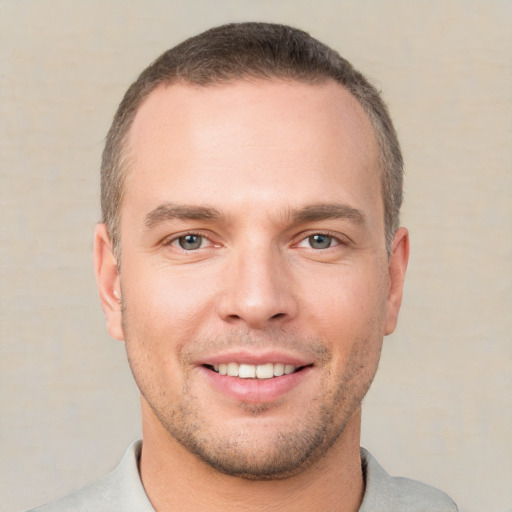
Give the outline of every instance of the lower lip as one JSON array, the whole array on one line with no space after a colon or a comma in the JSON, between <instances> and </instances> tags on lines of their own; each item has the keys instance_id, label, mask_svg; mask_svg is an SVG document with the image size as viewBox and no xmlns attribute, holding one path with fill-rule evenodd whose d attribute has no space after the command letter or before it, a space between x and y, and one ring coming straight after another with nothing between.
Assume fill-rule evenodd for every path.
<instances>
[{"instance_id":1,"label":"lower lip","mask_svg":"<svg viewBox=\"0 0 512 512\"><path fill-rule=\"evenodd\" d=\"M245 379L223 375L203 367L198 367L213 386L224 394L232 397L237 400L250 403L266 403L274 401L280 398L298 386L304 380L311 370L311 367L306 367L294 373L268 379Z\"/></svg>"}]
</instances>

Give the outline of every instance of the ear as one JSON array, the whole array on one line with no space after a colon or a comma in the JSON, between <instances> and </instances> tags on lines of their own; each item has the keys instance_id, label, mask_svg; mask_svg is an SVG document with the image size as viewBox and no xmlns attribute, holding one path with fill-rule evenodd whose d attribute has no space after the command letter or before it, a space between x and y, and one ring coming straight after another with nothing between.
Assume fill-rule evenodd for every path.
<instances>
[{"instance_id":1,"label":"ear","mask_svg":"<svg viewBox=\"0 0 512 512\"><path fill-rule=\"evenodd\" d=\"M402 300L404 281L409 255L409 234L406 228L401 227L397 230L393 240L391 254L389 260L389 286L387 300L385 334L391 334L395 329Z\"/></svg>"},{"instance_id":2,"label":"ear","mask_svg":"<svg viewBox=\"0 0 512 512\"><path fill-rule=\"evenodd\" d=\"M101 303L106 319L108 332L111 337L117 340L123 340L124 336L122 325L122 317L121 298L120 281L118 267L116 259L113 253L111 241L105 224L100 223L96 226L94 238L94 263L96 279Z\"/></svg>"}]
</instances>

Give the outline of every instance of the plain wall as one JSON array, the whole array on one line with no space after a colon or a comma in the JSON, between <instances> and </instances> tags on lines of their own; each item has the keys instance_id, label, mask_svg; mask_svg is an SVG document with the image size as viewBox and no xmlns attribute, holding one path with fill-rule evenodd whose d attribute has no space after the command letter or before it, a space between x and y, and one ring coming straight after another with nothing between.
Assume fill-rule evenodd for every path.
<instances>
[{"instance_id":1,"label":"plain wall","mask_svg":"<svg viewBox=\"0 0 512 512\"><path fill-rule=\"evenodd\" d=\"M46 502L102 476L115 465L129 442L140 435L138 394L126 363L122 343L108 340L92 272L92 232L99 215L99 161L105 134L124 91L146 65L167 48L205 28L231 21L261 20L282 22L303 28L341 52L383 90L401 139L407 167L405 204L401 221L411 230L412 251L399 330L386 339L379 372L363 408L363 443L390 473L421 479L450 493L464 512L512 512L512 65L512 2L485 0L290 1L262 0L113 1L95 0L0 0L0 511L21 510Z\"/></svg>"}]
</instances>

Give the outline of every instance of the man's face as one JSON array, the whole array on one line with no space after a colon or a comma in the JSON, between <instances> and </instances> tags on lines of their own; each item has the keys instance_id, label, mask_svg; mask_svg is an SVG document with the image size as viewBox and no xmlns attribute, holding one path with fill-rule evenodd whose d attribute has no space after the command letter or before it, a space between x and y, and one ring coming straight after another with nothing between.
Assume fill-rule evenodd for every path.
<instances>
[{"instance_id":1,"label":"man's face","mask_svg":"<svg viewBox=\"0 0 512 512\"><path fill-rule=\"evenodd\" d=\"M110 272L112 286L122 298L123 315L105 305L110 334L125 341L131 368L142 394L144 420L157 425L189 451L220 471L249 478L279 478L299 471L318 459L335 444L357 410L375 374L384 333L393 331L400 300L403 270L397 282L386 255L383 209L377 146L369 121L356 100L339 85L329 82L319 85L264 80L203 87L180 85L157 88L139 110L129 135L130 170L121 212L121 275Z\"/></svg>"}]
</instances>

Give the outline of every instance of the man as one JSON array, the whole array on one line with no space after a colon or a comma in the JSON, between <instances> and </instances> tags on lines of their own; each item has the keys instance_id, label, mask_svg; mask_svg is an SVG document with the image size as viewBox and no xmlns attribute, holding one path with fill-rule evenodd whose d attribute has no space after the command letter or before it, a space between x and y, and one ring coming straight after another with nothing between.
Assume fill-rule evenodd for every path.
<instances>
[{"instance_id":1,"label":"man","mask_svg":"<svg viewBox=\"0 0 512 512\"><path fill-rule=\"evenodd\" d=\"M255 510L332 511L454 511L457 506L442 492L412 480L390 477L359 444L362 401L376 372L383 336L395 330L409 250L408 232L397 224L402 195L402 160L396 135L385 106L376 90L346 60L302 31L283 26L251 23L219 27L190 39L158 58L131 86L120 105L107 138L102 165L102 221L95 233L95 268L109 335L124 342L133 374L141 393L143 440L130 447L120 465L104 479L40 510L206 511Z\"/></svg>"}]
</instances>

